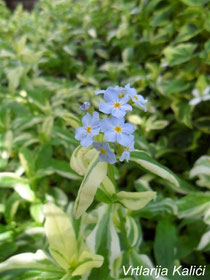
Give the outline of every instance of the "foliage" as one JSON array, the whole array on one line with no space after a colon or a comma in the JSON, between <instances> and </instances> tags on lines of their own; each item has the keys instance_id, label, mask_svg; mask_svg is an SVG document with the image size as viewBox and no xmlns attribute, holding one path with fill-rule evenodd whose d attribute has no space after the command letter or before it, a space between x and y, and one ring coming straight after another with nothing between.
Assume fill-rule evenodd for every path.
<instances>
[{"instance_id":1,"label":"foliage","mask_svg":"<svg viewBox=\"0 0 210 280\"><path fill-rule=\"evenodd\" d=\"M210 123L209 77L210 63L210 21L209 0L131 0L98 1L94 0L81 1L65 0L41 0L30 14L19 6L12 14L0 0L0 220L0 280L20 279L138 279L138 277L123 275L122 265L151 267L161 265L170 269L174 264L191 265L205 265L210 254L209 234L210 230L210 195L209 191ZM102 99L100 95L95 96L94 91L116 85L124 86L128 83L136 88L138 92L148 99L146 114L136 105L128 115L127 120L135 125L135 147L129 163L118 163L111 169L104 163L99 162L97 156L88 148L81 147L74 136L75 129L81 126L82 111L78 109L87 100L97 109ZM210 267L206 267L205 280L210 278ZM152 276L141 276L144 280L156 279ZM52 207L52 214L48 214L47 207ZM167 279L183 279L174 277L168 275ZM198 279L194 275L186 279Z\"/></svg>"}]
</instances>

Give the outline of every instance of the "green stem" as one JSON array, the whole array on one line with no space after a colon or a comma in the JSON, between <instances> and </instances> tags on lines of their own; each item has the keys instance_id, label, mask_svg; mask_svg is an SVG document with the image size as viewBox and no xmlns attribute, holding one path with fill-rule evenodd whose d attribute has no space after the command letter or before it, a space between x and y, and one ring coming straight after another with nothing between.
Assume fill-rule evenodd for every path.
<instances>
[{"instance_id":1,"label":"green stem","mask_svg":"<svg viewBox=\"0 0 210 280\"><path fill-rule=\"evenodd\" d=\"M115 187L116 189L116 181L114 175L114 168L112 164L108 164L108 175Z\"/></svg>"}]
</instances>

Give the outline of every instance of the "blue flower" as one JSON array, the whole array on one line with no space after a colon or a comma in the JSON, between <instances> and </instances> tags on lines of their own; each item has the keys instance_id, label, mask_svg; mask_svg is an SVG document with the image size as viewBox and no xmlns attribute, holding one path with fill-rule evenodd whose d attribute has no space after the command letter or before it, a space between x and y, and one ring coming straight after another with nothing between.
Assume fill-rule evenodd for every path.
<instances>
[{"instance_id":1,"label":"blue flower","mask_svg":"<svg viewBox=\"0 0 210 280\"><path fill-rule=\"evenodd\" d=\"M114 118L104 118L101 122L101 126L100 124L101 129L104 133L105 139L109 142L117 142L122 145L126 147L129 147L132 143L132 141L130 137L128 136L131 134L135 131L135 126L134 128L133 124L127 123L126 124L124 118L121 119L113 117Z\"/></svg>"},{"instance_id":2,"label":"blue flower","mask_svg":"<svg viewBox=\"0 0 210 280\"><path fill-rule=\"evenodd\" d=\"M95 91L95 95L103 94L107 91L105 90L97 90L99 91Z\"/></svg>"},{"instance_id":3,"label":"blue flower","mask_svg":"<svg viewBox=\"0 0 210 280\"><path fill-rule=\"evenodd\" d=\"M127 160L126 161L128 162L130 158L130 152L134 150L134 137L135 136L131 135L130 136L132 143L130 146L125 148L121 155L120 160L121 161Z\"/></svg>"},{"instance_id":4,"label":"blue flower","mask_svg":"<svg viewBox=\"0 0 210 280\"><path fill-rule=\"evenodd\" d=\"M127 95L127 89L126 89L122 87L116 86L114 87L109 87L105 90L103 90L95 91L96 96L97 95L102 94L108 93L106 92L112 93L114 90L118 95L118 97L123 97Z\"/></svg>"},{"instance_id":5,"label":"blue flower","mask_svg":"<svg viewBox=\"0 0 210 280\"><path fill-rule=\"evenodd\" d=\"M82 119L83 127L80 127L76 129L75 139L80 140L81 145L85 147L89 147L93 142L94 140L93 138L94 136L99 134L100 129L99 125L100 126L99 114L97 112L93 112L93 116L91 116L88 112Z\"/></svg>"},{"instance_id":6,"label":"blue flower","mask_svg":"<svg viewBox=\"0 0 210 280\"><path fill-rule=\"evenodd\" d=\"M114 117L118 118L122 118L125 116L126 112L127 111L131 111L132 109L132 107L128 104L126 104L130 98L128 95L123 97L124 98L119 98L118 95L117 91L113 88L108 90L104 93L104 100L105 98L106 102L101 102L99 105L99 110L104 113L108 114L112 114Z\"/></svg>"},{"instance_id":7,"label":"blue flower","mask_svg":"<svg viewBox=\"0 0 210 280\"><path fill-rule=\"evenodd\" d=\"M82 110L86 111L87 110L90 108L90 102L84 102L80 107L79 109Z\"/></svg>"},{"instance_id":8,"label":"blue flower","mask_svg":"<svg viewBox=\"0 0 210 280\"><path fill-rule=\"evenodd\" d=\"M136 103L138 105L146 112L147 110L146 106L142 105L148 102L148 100L144 99L145 98L141 95L138 95L135 89L136 88L130 88L130 84L128 84L124 87L127 89L128 93L128 94L135 104Z\"/></svg>"},{"instance_id":9,"label":"blue flower","mask_svg":"<svg viewBox=\"0 0 210 280\"><path fill-rule=\"evenodd\" d=\"M116 162L116 158L114 153L112 152L108 143L104 142L94 142L93 145L94 148L100 152L99 156L99 160L104 162L108 162L108 163L112 164Z\"/></svg>"}]
</instances>

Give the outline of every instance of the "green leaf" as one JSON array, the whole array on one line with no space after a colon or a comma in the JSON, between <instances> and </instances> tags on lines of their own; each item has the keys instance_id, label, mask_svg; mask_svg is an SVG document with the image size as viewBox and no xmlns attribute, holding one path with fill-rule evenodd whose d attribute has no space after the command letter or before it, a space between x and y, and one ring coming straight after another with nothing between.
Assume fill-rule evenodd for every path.
<instances>
[{"instance_id":1,"label":"green leaf","mask_svg":"<svg viewBox=\"0 0 210 280\"><path fill-rule=\"evenodd\" d=\"M115 187L111 180L107 175L104 180L102 182L100 186L100 188L102 188L104 192L105 192L110 195L112 195L116 193Z\"/></svg>"},{"instance_id":2,"label":"green leaf","mask_svg":"<svg viewBox=\"0 0 210 280\"><path fill-rule=\"evenodd\" d=\"M177 99L176 101L175 99L171 106L176 116L177 120L183 123L187 126L191 128L192 128L191 118L192 106L191 106L188 104L190 103L185 100L181 100Z\"/></svg>"},{"instance_id":3,"label":"green leaf","mask_svg":"<svg viewBox=\"0 0 210 280\"><path fill-rule=\"evenodd\" d=\"M127 237L129 241L130 246L133 247L139 246L142 240L142 232L139 221L137 218L135 219L129 215L126 215L126 225L125 223Z\"/></svg>"},{"instance_id":4,"label":"green leaf","mask_svg":"<svg viewBox=\"0 0 210 280\"><path fill-rule=\"evenodd\" d=\"M33 192L28 184L17 184L14 188L14 189L22 198L31 202L35 201L36 197L34 192Z\"/></svg>"},{"instance_id":5,"label":"green leaf","mask_svg":"<svg viewBox=\"0 0 210 280\"><path fill-rule=\"evenodd\" d=\"M63 116L64 119L67 123L69 125L76 129L78 127L81 125L80 119L74 114L68 112L69 113L65 113Z\"/></svg>"},{"instance_id":6,"label":"green leaf","mask_svg":"<svg viewBox=\"0 0 210 280\"><path fill-rule=\"evenodd\" d=\"M0 173L0 187L7 188L14 188L15 191L24 199L32 202L33 201L35 200L35 194L31 189L28 183L28 180L21 178L15 174L13 173L7 172L3 172L5 173Z\"/></svg>"},{"instance_id":7,"label":"green leaf","mask_svg":"<svg viewBox=\"0 0 210 280\"><path fill-rule=\"evenodd\" d=\"M0 262L2 262L7 258L12 255L17 251L18 247L16 243L17 242L11 241L3 241L5 242L0 242Z\"/></svg>"},{"instance_id":8,"label":"green leaf","mask_svg":"<svg viewBox=\"0 0 210 280\"><path fill-rule=\"evenodd\" d=\"M158 222L158 224L156 228L156 232L154 246L154 252L156 260L157 263L163 267L164 267L168 268L170 272L173 271L174 262L175 258L175 251L177 239L176 232L176 228L170 220L166 219L163 219Z\"/></svg>"},{"instance_id":9,"label":"green leaf","mask_svg":"<svg viewBox=\"0 0 210 280\"><path fill-rule=\"evenodd\" d=\"M45 119L43 121L40 131L44 136L47 142L48 141L51 139L53 126L54 124L54 117L50 115L50 116L45 117Z\"/></svg>"},{"instance_id":10,"label":"green leaf","mask_svg":"<svg viewBox=\"0 0 210 280\"><path fill-rule=\"evenodd\" d=\"M97 224L87 238L87 243L91 250L95 252L104 256L104 263L100 271L94 271L90 274L92 278L97 277L106 277L107 278L110 274L114 279L118 279L119 273L119 267L121 255L120 240L118 235L117 230L114 224L112 215L111 206L109 206L104 204L97 209L98 219Z\"/></svg>"},{"instance_id":11,"label":"green leaf","mask_svg":"<svg viewBox=\"0 0 210 280\"><path fill-rule=\"evenodd\" d=\"M193 44L187 43L185 44L180 44L176 46L168 46L168 47L164 49L163 53L170 66L178 65L187 61L191 58L193 53L197 46L197 44Z\"/></svg>"},{"instance_id":12,"label":"green leaf","mask_svg":"<svg viewBox=\"0 0 210 280\"><path fill-rule=\"evenodd\" d=\"M141 192L129 192L121 191L116 194L119 204L120 203L127 208L131 210L138 210L146 206L151 200L155 199L156 195L156 192L151 191Z\"/></svg>"},{"instance_id":13,"label":"green leaf","mask_svg":"<svg viewBox=\"0 0 210 280\"><path fill-rule=\"evenodd\" d=\"M169 6L166 7L160 10L158 10L154 13L151 22L150 20L150 25L155 26L164 26L168 25L170 15L172 11L171 7Z\"/></svg>"},{"instance_id":14,"label":"green leaf","mask_svg":"<svg viewBox=\"0 0 210 280\"><path fill-rule=\"evenodd\" d=\"M0 187L5 187L3 188L11 187L13 188L19 184L27 184L28 180L26 179L24 179L18 176L14 173L8 172L2 172L4 173L0 173Z\"/></svg>"},{"instance_id":15,"label":"green leaf","mask_svg":"<svg viewBox=\"0 0 210 280\"><path fill-rule=\"evenodd\" d=\"M173 184L177 187L180 187L180 184L179 179L171 170L164 166L160 164L154 160L146 153L142 151L135 151L131 153L131 158L130 160L135 162L136 163L141 167L154 174L158 176L167 180Z\"/></svg>"},{"instance_id":16,"label":"green leaf","mask_svg":"<svg viewBox=\"0 0 210 280\"><path fill-rule=\"evenodd\" d=\"M139 214L143 217L150 218L157 216L158 216L161 214L169 213L170 214L177 216L178 212L178 208L175 201L170 198L165 198L165 199L157 201L155 201L151 204L147 205L144 209L140 210L140 213L136 212L138 213L134 213L134 215L137 214L137 217Z\"/></svg>"},{"instance_id":17,"label":"green leaf","mask_svg":"<svg viewBox=\"0 0 210 280\"><path fill-rule=\"evenodd\" d=\"M15 215L22 200L22 199L18 193L14 192L9 196L9 197L6 202L5 207L5 217L8 223L12 221L13 219L14 221Z\"/></svg>"},{"instance_id":18,"label":"green leaf","mask_svg":"<svg viewBox=\"0 0 210 280\"><path fill-rule=\"evenodd\" d=\"M208 246L209 248L210 242L210 231L206 231L208 232L205 232L201 238L201 239L198 245L197 250L203 250Z\"/></svg>"},{"instance_id":19,"label":"green leaf","mask_svg":"<svg viewBox=\"0 0 210 280\"><path fill-rule=\"evenodd\" d=\"M96 195L96 199L105 203L112 203L113 200L112 195L116 193L115 188L115 187L112 182L107 175L104 180L102 182L97 190Z\"/></svg>"},{"instance_id":20,"label":"green leaf","mask_svg":"<svg viewBox=\"0 0 210 280\"><path fill-rule=\"evenodd\" d=\"M182 27L181 28L174 42L174 43L178 43L182 42L187 41L195 36L202 31L198 29L194 24L188 23Z\"/></svg>"},{"instance_id":21,"label":"green leaf","mask_svg":"<svg viewBox=\"0 0 210 280\"><path fill-rule=\"evenodd\" d=\"M51 164L53 171L59 175L66 178L74 180L79 180L82 178L76 174L70 167L68 162L63 160L61 160L55 159L57 160L52 159Z\"/></svg>"},{"instance_id":22,"label":"green leaf","mask_svg":"<svg viewBox=\"0 0 210 280\"><path fill-rule=\"evenodd\" d=\"M69 218L64 212L52 203L47 203L49 204L44 205L44 213L46 218L45 225L44 225L47 237L49 242L51 255L54 257L57 262L63 269L67 270L71 267L71 263L73 259L77 253L77 244L74 230Z\"/></svg>"},{"instance_id":23,"label":"green leaf","mask_svg":"<svg viewBox=\"0 0 210 280\"><path fill-rule=\"evenodd\" d=\"M189 88L189 84L182 78L175 78L171 79L166 79L162 81L161 82L158 86L158 88L162 94L170 96L170 95L175 94L179 94L184 91L188 89Z\"/></svg>"},{"instance_id":24,"label":"green leaf","mask_svg":"<svg viewBox=\"0 0 210 280\"><path fill-rule=\"evenodd\" d=\"M74 138L74 134L72 133L71 133L65 129L62 128L54 125L54 127L52 129L52 134L54 135L52 135L56 140L59 139L68 145L72 144L77 145L78 143L78 141Z\"/></svg>"},{"instance_id":25,"label":"green leaf","mask_svg":"<svg viewBox=\"0 0 210 280\"><path fill-rule=\"evenodd\" d=\"M77 180L82 179L75 172L75 171L71 169L67 161L63 160L55 159L53 159L52 154L52 150L51 146L46 145L42 147L41 148L38 154L38 156L36 162L36 172L35 177L37 177L37 178L49 175L56 173L61 176L70 179Z\"/></svg>"},{"instance_id":26,"label":"green leaf","mask_svg":"<svg viewBox=\"0 0 210 280\"><path fill-rule=\"evenodd\" d=\"M77 219L78 218L84 213L91 204L93 201L97 189L102 182L105 178L107 174L107 163L99 161L99 157L97 153L89 165L87 171L79 189L74 208L74 215Z\"/></svg>"},{"instance_id":27,"label":"green leaf","mask_svg":"<svg viewBox=\"0 0 210 280\"><path fill-rule=\"evenodd\" d=\"M22 66L20 66L16 68L9 69L6 71L8 80L9 82L9 89L11 92L15 92L13 91L19 86L20 80L24 70Z\"/></svg>"},{"instance_id":28,"label":"green leaf","mask_svg":"<svg viewBox=\"0 0 210 280\"><path fill-rule=\"evenodd\" d=\"M19 155L20 161L28 177L33 177L35 169L35 166L34 155L28 148L24 147L20 149Z\"/></svg>"},{"instance_id":29,"label":"green leaf","mask_svg":"<svg viewBox=\"0 0 210 280\"><path fill-rule=\"evenodd\" d=\"M210 2L208 1L210 0L181 0L183 3L189 6L199 6L203 5Z\"/></svg>"},{"instance_id":30,"label":"green leaf","mask_svg":"<svg viewBox=\"0 0 210 280\"><path fill-rule=\"evenodd\" d=\"M210 134L210 117L202 117L200 118L199 118L195 121L195 125L198 129L204 133L209 134Z\"/></svg>"},{"instance_id":31,"label":"green leaf","mask_svg":"<svg viewBox=\"0 0 210 280\"><path fill-rule=\"evenodd\" d=\"M145 127L146 131L155 130L163 129L170 123L166 120L156 120L157 116L155 115L151 115L147 120L145 124Z\"/></svg>"},{"instance_id":32,"label":"green leaf","mask_svg":"<svg viewBox=\"0 0 210 280\"><path fill-rule=\"evenodd\" d=\"M145 268L149 268L150 271L153 267L154 267L150 259L147 255L143 254L139 254L134 247L129 253L129 255L127 251L126 253L128 260L124 266L123 271L124 269L124 275L127 276L131 276L131 270L129 270L129 266L131 265L133 267L137 267L137 266ZM155 280L157 279L154 275L154 274L149 276L143 275L141 275L141 279L144 280ZM135 280L139 279L139 276L135 276L135 275L133 276Z\"/></svg>"},{"instance_id":33,"label":"green leaf","mask_svg":"<svg viewBox=\"0 0 210 280\"><path fill-rule=\"evenodd\" d=\"M35 253L24 253L10 257L9 259L4 262L0 264L0 272L17 269L30 269L37 270L50 271L59 272L62 270L61 269L51 262L44 252L41 250L39 250Z\"/></svg>"},{"instance_id":34,"label":"green leaf","mask_svg":"<svg viewBox=\"0 0 210 280\"><path fill-rule=\"evenodd\" d=\"M41 222L42 224L44 220L43 205L40 203L34 203L36 204L32 204L30 207L30 211L31 215L36 222L41 224Z\"/></svg>"},{"instance_id":35,"label":"green leaf","mask_svg":"<svg viewBox=\"0 0 210 280\"><path fill-rule=\"evenodd\" d=\"M210 205L210 194L209 192L203 193L197 192L199 193L193 193L186 196L182 198L177 201L178 211L178 217L181 218L191 218L200 217L209 209Z\"/></svg>"},{"instance_id":36,"label":"green leaf","mask_svg":"<svg viewBox=\"0 0 210 280\"><path fill-rule=\"evenodd\" d=\"M196 183L200 186L210 188L210 156L201 156L195 163L193 168L192 168L190 172L190 176L191 178L196 177L200 178L199 179Z\"/></svg>"},{"instance_id":37,"label":"green leaf","mask_svg":"<svg viewBox=\"0 0 210 280\"><path fill-rule=\"evenodd\" d=\"M50 201L54 200L55 204L62 208L66 206L68 202L68 197L66 193L60 188L56 187L54 187L50 189L47 195L47 199Z\"/></svg>"}]
</instances>

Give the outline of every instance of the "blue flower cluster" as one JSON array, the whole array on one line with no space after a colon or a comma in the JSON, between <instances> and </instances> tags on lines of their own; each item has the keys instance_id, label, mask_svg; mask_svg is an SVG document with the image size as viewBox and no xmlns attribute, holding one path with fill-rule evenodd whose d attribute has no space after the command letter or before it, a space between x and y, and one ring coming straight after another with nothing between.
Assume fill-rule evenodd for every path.
<instances>
[{"instance_id":1,"label":"blue flower cluster","mask_svg":"<svg viewBox=\"0 0 210 280\"><path fill-rule=\"evenodd\" d=\"M119 86L109 87L105 90L100 90L95 92L96 95L103 94L105 102L100 102L99 107L100 112L111 115L111 117L106 117L100 120L99 113L94 111L92 115L88 112L82 119L82 127L77 128L75 138L80 141L81 145L85 147L92 145L95 149L99 151L99 160L112 164L116 162L116 157L113 151L112 151L108 142L117 143L120 148L120 161L129 160L130 156L130 152L134 150L134 134L135 128L133 124L125 122L124 118L127 112L132 110L132 106L128 102L138 104L146 113L146 107L144 104L147 102L142 95L138 95L135 89L130 87L128 83L124 88ZM79 108L82 110L87 110L90 106L90 102L86 102ZM103 134L103 142L99 141L99 134Z\"/></svg>"}]
</instances>

